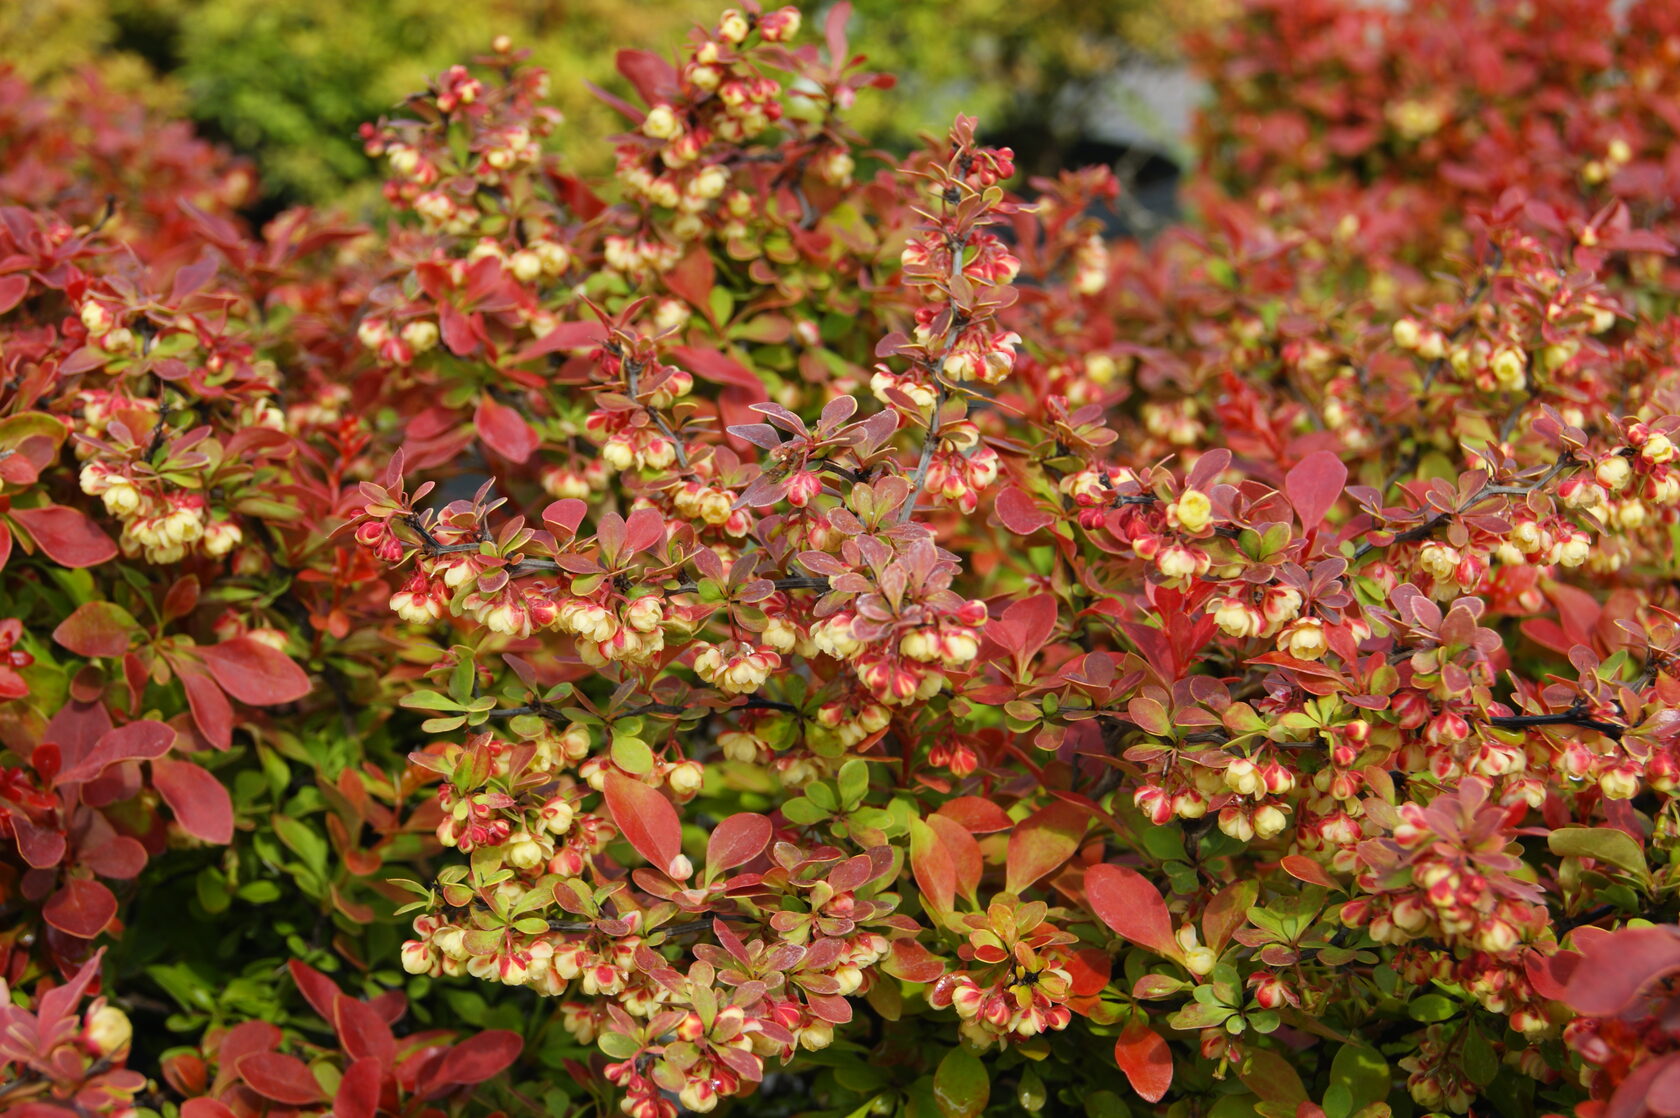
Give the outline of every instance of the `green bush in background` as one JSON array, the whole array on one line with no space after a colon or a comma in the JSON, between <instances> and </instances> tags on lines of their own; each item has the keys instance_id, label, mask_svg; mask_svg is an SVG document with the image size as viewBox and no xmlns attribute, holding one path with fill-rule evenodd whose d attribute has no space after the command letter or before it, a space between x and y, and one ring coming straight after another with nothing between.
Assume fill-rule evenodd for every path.
<instances>
[{"instance_id":1,"label":"green bush in background","mask_svg":"<svg viewBox=\"0 0 1680 1118\"><path fill-rule=\"evenodd\" d=\"M0 55L30 78L66 73L93 62L114 86L141 90L160 107L185 110L208 131L257 158L269 195L283 201L320 201L362 183L361 198L371 203L372 164L362 153L356 132L446 65L485 48L496 34L508 34L552 73L556 102L572 123L566 135L593 137L566 152L578 171L595 174L610 166L609 136L620 122L588 92L587 82L624 92L613 65L616 47L629 41L663 54L672 51L699 17L716 14L705 0L473 0L31 0L0 7ZM854 44L879 69L902 75L904 94L862 103L852 118L863 133L901 141L947 125L958 108L979 114L988 131L1019 143L1027 170L1053 170L1082 126L1082 101L1091 89L1129 60L1170 60L1176 33L1211 16L1220 1L1089 0L857 0L850 27ZM821 19L829 3L803 3L810 19Z\"/></svg>"}]
</instances>

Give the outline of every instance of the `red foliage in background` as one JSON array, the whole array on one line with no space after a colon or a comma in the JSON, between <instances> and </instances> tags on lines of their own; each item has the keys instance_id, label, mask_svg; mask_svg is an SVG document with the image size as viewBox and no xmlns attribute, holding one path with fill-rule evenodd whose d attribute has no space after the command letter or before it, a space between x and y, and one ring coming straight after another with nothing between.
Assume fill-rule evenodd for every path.
<instances>
[{"instance_id":1,"label":"red foliage in background","mask_svg":"<svg viewBox=\"0 0 1680 1118\"><path fill-rule=\"evenodd\" d=\"M46 1113L179 1105L186 1118L266 1113L425 1114L583 1099L645 1117L772 1101L773 1072L801 1075L807 1112L954 1114L1078 1105L1375 1118L1392 1108L1673 1113L1673 921L1680 637L1674 544L1680 488L1674 253L1680 20L1665 2L1528 1L1379 8L1256 0L1193 48L1214 86L1190 220L1148 242L1105 241L1093 213L1122 187L1102 168L1024 184L969 118L894 167L845 126L855 97L889 84L848 53L842 4L810 45L794 10L728 12L675 62L627 51L616 179L593 185L568 174L544 76L504 41L364 131L400 220L378 234L298 211L249 231L233 209L251 186L239 165L94 93L57 104L16 91L0 220L1 731L9 981L38 991L6 1039L15 1095ZM224 844L257 863L299 855L296 904L318 927L290 949L362 973L363 998L298 958L288 969L322 1028L220 1009L200 1044L135 1075L121 1009L93 1003L94 941L118 934L179 850ZM472 984L530 988L541 1002L485 995L527 1029L399 1033L393 919L412 928L399 953L422 1021ZM88 117L91 137L40 123Z\"/></svg>"}]
</instances>

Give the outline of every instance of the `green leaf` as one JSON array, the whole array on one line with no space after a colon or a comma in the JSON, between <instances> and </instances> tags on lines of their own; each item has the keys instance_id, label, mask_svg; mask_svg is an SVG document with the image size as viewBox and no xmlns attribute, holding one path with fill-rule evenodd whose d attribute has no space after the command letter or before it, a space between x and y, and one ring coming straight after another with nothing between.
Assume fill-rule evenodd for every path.
<instances>
[{"instance_id":1,"label":"green leaf","mask_svg":"<svg viewBox=\"0 0 1680 1118\"><path fill-rule=\"evenodd\" d=\"M820 808L811 800L805 797L797 797L786 802L782 807L782 814L788 821L798 825L808 825L813 824L827 817L829 813Z\"/></svg>"},{"instance_id":2,"label":"green leaf","mask_svg":"<svg viewBox=\"0 0 1680 1118\"><path fill-rule=\"evenodd\" d=\"M289 521L299 519L304 516L304 510L296 505L261 497L252 496L241 499L233 506L234 510L243 514L265 520Z\"/></svg>"},{"instance_id":3,"label":"green leaf","mask_svg":"<svg viewBox=\"0 0 1680 1118\"><path fill-rule=\"evenodd\" d=\"M319 877L325 877L329 851L327 842L321 835L306 824L289 815L276 814L271 818L275 834L282 842L302 859L305 865Z\"/></svg>"},{"instance_id":4,"label":"green leaf","mask_svg":"<svg viewBox=\"0 0 1680 1118\"><path fill-rule=\"evenodd\" d=\"M462 704L434 691L428 690L418 690L407 693L401 698L399 705L406 709L446 712L455 712L462 709Z\"/></svg>"},{"instance_id":5,"label":"green leaf","mask_svg":"<svg viewBox=\"0 0 1680 1118\"><path fill-rule=\"evenodd\" d=\"M1649 873L1644 855L1637 841L1624 831L1609 827L1565 827L1551 832L1548 838L1548 845L1552 853L1561 856L1589 857L1604 862L1644 878Z\"/></svg>"},{"instance_id":6,"label":"green leaf","mask_svg":"<svg viewBox=\"0 0 1680 1118\"><path fill-rule=\"evenodd\" d=\"M266 904L279 900L283 893L276 882L266 880L258 880L245 883L238 888L237 895L240 900L252 904Z\"/></svg>"},{"instance_id":7,"label":"green leaf","mask_svg":"<svg viewBox=\"0 0 1680 1118\"><path fill-rule=\"evenodd\" d=\"M195 884L198 901L207 912L214 915L225 911L230 904L231 898L225 879L221 872L213 867L205 867L197 876Z\"/></svg>"},{"instance_id":8,"label":"green leaf","mask_svg":"<svg viewBox=\"0 0 1680 1118\"><path fill-rule=\"evenodd\" d=\"M1221 1024L1235 1012L1231 1008L1202 1004L1198 1002L1187 1005L1170 1017L1168 1023L1172 1028L1180 1030L1197 1030Z\"/></svg>"},{"instance_id":9,"label":"green leaf","mask_svg":"<svg viewBox=\"0 0 1680 1118\"><path fill-rule=\"evenodd\" d=\"M616 1060L625 1060L635 1055L640 1046L635 1039L625 1034L608 1030L600 1035L597 1043L602 1052Z\"/></svg>"},{"instance_id":10,"label":"green leaf","mask_svg":"<svg viewBox=\"0 0 1680 1118\"><path fill-rule=\"evenodd\" d=\"M941 1062L934 1076L933 1088L935 1100L942 1114L949 1118L974 1118L984 1110L990 1096L990 1084L985 1066L978 1058L962 1047L952 1049Z\"/></svg>"},{"instance_id":11,"label":"green leaf","mask_svg":"<svg viewBox=\"0 0 1680 1118\"><path fill-rule=\"evenodd\" d=\"M1032 1067L1028 1066L1023 1071L1017 1086L1017 1101L1022 1108L1030 1113L1035 1113L1043 1109L1047 1100L1047 1093L1043 1081Z\"/></svg>"},{"instance_id":12,"label":"green leaf","mask_svg":"<svg viewBox=\"0 0 1680 1118\"><path fill-rule=\"evenodd\" d=\"M1084 1095L1084 1111L1087 1118L1129 1118L1130 1112L1124 1101L1112 1091L1104 1089L1090 1092Z\"/></svg>"},{"instance_id":13,"label":"green leaf","mask_svg":"<svg viewBox=\"0 0 1680 1118\"><path fill-rule=\"evenodd\" d=\"M611 756L614 764L628 773L639 776L649 772L653 767L654 759L652 751L646 742L637 737L629 735L615 735L611 748Z\"/></svg>"},{"instance_id":14,"label":"green leaf","mask_svg":"<svg viewBox=\"0 0 1680 1118\"><path fill-rule=\"evenodd\" d=\"M1413 1000L1408 1007L1409 1014L1414 1020L1426 1023L1434 1023L1449 1020L1457 1014L1459 1009L1458 1004L1441 994L1428 994Z\"/></svg>"},{"instance_id":15,"label":"green leaf","mask_svg":"<svg viewBox=\"0 0 1680 1118\"><path fill-rule=\"evenodd\" d=\"M1492 1045L1479 1029L1470 1023L1466 1028L1461 1054L1461 1064L1468 1079L1478 1087L1486 1087L1499 1074L1500 1063Z\"/></svg>"},{"instance_id":16,"label":"green leaf","mask_svg":"<svg viewBox=\"0 0 1680 1118\"><path fill-rule=\"evenodd\" d=\"M1346 1088L1349 1094L1348 1113L1359 1110L1370 1103L1387 1099L1391 1086L1391 1073L1388 1063L1381 1055L1372 1049L1354 1045L1343 1045L1332 1060L1330 1079L1332 1084Z\"/></svg>"},{"instance_id":17,"label":"green leaf","mask_svg":"<svg viewBox=\"0 0 1680 1118\"><path fill-rule=\"evenodd\" d=\"M848 810L857 806L867 793L869 782L867 762L854 758L841 766L838 775L838 785L841 801Z\"/></svg>"},{"instance_id":18,"label":"green leaf","mask_svg":"<svg viewBox=\"0 0 1680 1118\"><path fill-rule=\"evenodd\" d=\"M1242 1083L1266 1102L1287 1106L1292 1110L1308 1097L1298 1072L1282 1055L1268 1049L1253 1049L1237 1071Z\"/></svg>"},{"instance_id":19,"label":"green leaf","mask_svg":"<svg viewBox=\"0 0 1680 1118\"><path fill-rule=\"evenodd\" d=\"M714 285L708 293L708 305L713 319L720 324L727 324L732 316L734 307L734 300L729 290L719 285Z\"/></svg>"}]
</instances>

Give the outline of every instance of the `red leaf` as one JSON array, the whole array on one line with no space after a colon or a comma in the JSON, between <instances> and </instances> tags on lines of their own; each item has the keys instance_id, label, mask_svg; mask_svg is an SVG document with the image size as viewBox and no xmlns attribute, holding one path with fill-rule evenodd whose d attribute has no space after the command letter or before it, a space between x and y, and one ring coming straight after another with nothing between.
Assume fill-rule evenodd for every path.
<instances>
[{"instance_id":1,"label":"red leaf","mask_svg":"<svg viewBox=\"0 0 1680 1118\"><path fill-rule=\"evenodd\" d=\"M117 913L117 902L110 890L98 882L80 878L69 878L44 906L42 914L47 923L70 936L82 939L92 939L99 935Z\"/></svg>"},{"instance_id":2,"label":"red leaf","mask_svg":"<svg viewBox=\"0 0 1680 1118\"><path fill-rule=\"evenodd\" d=\"M43 869L57 866L67 851L67 840L63 832L36 824L19 812L11 816L14 838L25 863L34 868Z\"/></svg>"},{"instance_id":3,"label":"red leaf","mask_svg":"<svg viewBox=\"0 0 1680 1118\"><path fill-rule=\"evenodd\" d=\"M93 780L111 765L132 761L153 760L164 756L175 741L176 731L168 725L154 720L143 720L110 730L101 736L97 744L71 768L60 774L56 783L61 785L83 783Z\"/></svg>"},{"instance_id":4,"label":"red leaf","mask_svg":"<svg viewBox=\"0 0 1680 1118\"><path fill-rule=\"evenodd\" d=\"M86 989L98 974L105 949L101 948L93 953L74 975L61 985L57 986L41 995L36 1016L36 1023L41 1035L52 1034L63 1021L74 1013Z\"/></svg>"},{"instance_id":5,"label":"red leaf","mask_svg":"<svg viewBox=\"0 0 1680 1118\"><path fill-rule=\"evenodd\" d=\"M1285 495L1296 511L1305 529L1311 530L1320 525L1329 510L1340 496L1346 483L1349 471L1336 454L1328 450L1321 450L1310 454L1289 471L1285 479Z\"/></svg>"},{"instance_id":6,"label":"red leaf","mask_svg":"<svg viewBox=\"0 0 1680 1118\"><path fill-rule=\"evenodd\" d=\"M15 1104L6 1111L11 1118L81 1118L86 1112L71 1109L48 1103L31 1100Z\"/></svg>"},{"instance_id":7,"label":"red leaf","mask_svg":"<svg viewBox=\"0 0 1680 1118\"><path fill-rule=\"evenodd\" d=\"M0 313L5 313L15 307L22 299L28 290L29 286L29 280L27 276L22 274L12 274L0 279Z\"/></svg>"},{"instance_id":8,"label":"red leaf","mask_svg":"<svg viewBox=\"0 0 1680 1118\"><path fill-rule=\"evenodd\" d=\"M1574 952L1563 952L1550 956L1542 956L1537 950L1530 948L1524 956L1525 972L1531 986L1540 996L1551 1000L1562 1001L1567 997L1566 985L1580 960L1580 955Z\"/></svg>"},{"instance_id":9,"label":"red leaf","mask_svg":"<svg viewBox=\"0 0 1680 1118\"><path fill-rule=\"evenodd\" d=\"M1073 952L1062 965L1070 974L1070 991L1077 997L1090 997L1098 994L1110 983L1112 976L1112 960L1101 948L1086 948Z\"/></svg>"},{"instance_id":10,"label":"red leaf","mask_svg":"<svg viewBox=\"0 0 1680 1118\"><path fill-rule=\"evenodd\" d=\"M24 679L8 666L0 666L0 700L6 700L22 698L29 694L29 686Z\"/></svg>"},{"instance_id":11,"label":"red leaf","mask_svg":"<svg viewBox=\"0 0 1680 1118\"><path fill-rule=\"evenodd\" d=\"M523 1048L522 1038L516 1033L508 1030L489 1030L475 1035L454 1046L447 1054L432 1076L433 1081L439 1084L476 1084L495 1076L512 1064Z\"/></svg>"},{"instance_id":12,"label":"red leaf","mask_svg":"<svg viewBox=\"0 0 1680 1118\"><path fill-rule=\"evenodd\" d=\"M768 399L763 383L756 375L738 361L715 350L681 346L672 349L674 363L711 382L747 389L752 398L747 403L761 402Z\"/></svg>"},{"instance_id":13,"label":"red leaf","mask_svg":"<svg viewBox=\"0 0 1680 1118\"><path fill-rule=\"evenodd\" d=\"M1173 1076L1173 1063L1171 1053L1166 1041L1138 1018L1133 1018L1117 1039L1115 1047L1115 1061L1139 1096L1151 1103L1158 1102L1165 1095L1171 1084Z\"/></svg>"},{"instance_id":14,"label":"red leaf","mask_svg":"<svg viewBox=\"0 0 1680 1118\"><path fill-rule=\"evenodd\" d=\"M545 526L559 538L568 538L574 536L588 510L588 503L576 498L564 498L551 503L543 510L542 519Z\"/></svg>"},{"instance_id":15,"label":"red leaf","mask_svg":"<svg viewBox=\"0 0 1680 1118\"><path fill-rule=\"evenodd\" d=\"M1007 529L1016 535L1027 536L1054 522L1056 517L1042 507L1017 486L1008 485L999 492L994 504L998 521Z\"/></svg>"},{"instance_id":16,"label":"red leaf","mask_svg":"<svg viewBox=\"0 0 1680 1118\"><path fill-rule=\"evenodd\" d=\"M1015 824L997 804L982 797L972 796L961 796L948 801L941 805L936 813L956 820L974 834L991 833L1008 829Z\"/></svg>"},{"instance_id":17,"label":"red leaf","mask_svg":"<svg viewBox=\"0 0 1680 1118\"><path fill-rule=\"evenodd\" d=\"M1321 865L1312 859L1302 855L1287 855L1280 860L1280 867L1291 876L1303 882L1328 888L1335 888L1336 884Z\"/></svg>"},{"instance_id":18,"label":"red leaf","mask_svg":"<svg viewBox=\"0 0 1680 1118\"><path fill-rule=\"evenodd\" d=\"M666 526L664 517L656 510L651 508L641 508L632 512L626 522L623 544L626 554L633 554L654 548L664 540Z\"/></svg>"},{"instance_id":19,"label":"red leaf","mask_svg":"<svg viewBox=\"0 0 1680 1118\"><path fill-rule=\"evenodd\" d=\"M608 772L604 789L605 800L613 822L633 848L656 868L674 877L683 876L673 872L673 865L681 853L681 826L676 810L660 791L615 772Z\"/></svg>"},{"instance_id":20,"label":"red leaf","mask_svg":"<svg viewBox=\"0 0 1680 1118\"><path fill-rule=\"evenodd\" d=\"M324 1096L319 1084L306 1064L295 1057L276 1052L257 1052L246 1055L237 1062L238 1075L255 1091L266 1098L288 1105L299 1106L321 1101Z\"/></svg>"},{"instance_id":21,"label":"red leaf","mask_svg":"<svg viewBox=\"0 0 1680 1118\"><path fill-rule=\"evenodd\" d=\"M1170 958L1177 958L1180 952L1173 933L1173 922L1163 898L1154 886L1134 870L1109 864L1097 864L1085 872L1085 886L1088 903L1097 916L1114 931L1126 939Z\"/></svg>"},{"instance_id":22,"label":"red leaf","mask_svg":"<svg viewBox=\"0 0 1680 1118\"><path fill-rule=\"evenodd\" d=\"M715 281L715 267L710 253L698 240L683 259L663 276L666 287L711 319L709 295Z\"/></svg>"},{"instance_id":23,"label":"red leaf","mask_svg":"<svg viewBox=\"0 0 1680 1118\"><path fill-rule=\"evenodd\" d=\"M229 1107L217 1100L205 1097L200 1097L183 1101L179 1108L180 1118L236 1118L235 1114Z\"/></svg>"},{"instance_id":24,"label":"red leaf","mask_svg":"<svg viewBox=\"0 0 1680 1118\"><path fill-rule=\"evenodd\" d=\"M176 580L165 594L161 608L165 620L169 621L185 616L196 608L201 592L200 584L196 576L186 575Z\"/></svg>"},{"instance_id":25,"label":"red leaf","mask_svg":"<svg viewBox=\"0 0 1680 1118\"><path fill-rule=\"evenodd\" d=\"M910 824L910 865L924 905L939 915L941 920L953 910L956 892L956 870L952 857L937 833L925 821L913 819Z\"/></svg>"},{"instance_id":26,"label":"red leaf","mask_svg":"<svg viewBox=\"0 0 1680 1118\"><path fill-rule=\"evenodd\" d=\"M231 735L234 717L232 708L225 693L199 664L175 661L172 665L185 690L189 706L195 723L206 739L217 749L226 750L231 746Z\"/></svg>"},{"instance_id":27,"label":"red leaf","mask_svg":"<svg viewBox=\"0 0 1680 1118\"><path fill-rule=\"evenodd\" d=\"M518 353L514 359L515 363L523 363L559 351L599 345L606 340L606 329L600 322L566 322L558 324L528 347Z\"/></svg>"},{"instance_id":28,"label":"red leaf","mask_svg":"<svg viewBox=\"0 0 1680 1118\"><path fill-rule=\"evenodd\" d=\"M924 946L912 938L901 938L891 941L891 952L881 963L882 969L892 976L905 981L923 984L933 982L945 972L945 964Z\"/></svg>"},{"instance_id":29,"label":"red leaf","mask_svg":"<svg viewBox=\"0 0 1680 1118\"><path fill-rule=\"evenodd\" d=\"M93 520L79 510L61 506L47 506L35 509L11 509L9 514L29 535L47 556L62 566L73 568L83 568L96 565L115 557L118 553L117 546Z\"/></svg>"},{"instance_id":30,"label":"red leaf","mask_svg":"<svg viewBox=\"0 0 1680 1118\"><path fill-rule=\"evenodd\" d=\"M441 336L447 348L457 356L468 356L478 347L478 332L474 330L473 320L450 303L444 302L439 305L439 321Z\"/></svg>"},{"instance_id":31,"label":"red leaf","mask_svg":"<svg viewBox=\"0 0 1680 1118\"><path fill-rule=\"evenodd\" d=\"M852 6L849 0L844 0L829 11L825 20L825 40L829 53L829 60L831 64L838 66L844 63L848 56L848 42L845 27L851 15Z\"/></svg>"},{"instance_id":32,"label":"red leaf","mask_svg":"<svg viewBox=\"0 0 1680 1118\"><path fill-rule=\"evenodd\" d=\"M279 1028L271 1023L262 1021L247 1021L230 1028L222 1038L215 1054L218 1061L223 1067L236 1066L243 1057L254 1052L268 1052L277 1048L283 1038L283 1034Z\"/></svg>"},{"instance_id":33,"label":"red leaf","mask_svg":"<svg viewBox=\"0 0 1680 1118\"><path fill-rule=\"evenodd\" d=\"M1565 1001L1579 1013L1592 1016L1612 1016L1620 1013L1650 984L1662 977L1680 970L1680 931L1668 926L1624 929L1608 935L1595 937L1583 947L1582 958L1568 981Z\"/></svg>"},{"instance_id":34,"label":"red leaf","mask_svg":"<svg viewBox=\"0 0 1680 1118\"><path fill-rule=\"evenodd\" d=\"M516 410L496 401L487 394L480 398L475 414L475 425L481 439L492 451L516 463L525 463L539 446L540 440L536 432Z\"/></svg>"},{"instance_id":35,"label":"red leaf","mask_svg":"<svg viewBox=\"0 0 1680 1118\"><path fill-rule=\"evenodd\" d=\"M344 1072L333 1100L333 1118L374 1118L378 1107L383 1070L382 1062L370 1058L356 1059ZM182 1118L190 1118L183 1108Z\"/></svg>"},{"instance_id":36,"label":"red leaf","mask_svg":"<svg viewBox=\"0 0 1680 1118\"><path fill-rule=\"evenodd\" d=\"M706 864L707 876L748 863L758 856L769 843L773 833L773 825L767 817L759 814L742 812L729 816L719 822L708 838Z\"/></svg>"},{"instance_id":37,"label":"red leaf","mask_svg":"<svg viewBox=\"0 0 1680 1118\"><path fill-rule=\"evenodd\" d=\"M1669 1118L1680 1114L1680 1053L1671 1052L1653 1061L1658 1069L1650 1073L1649 1086L1644 1097L1644 1105L1656 1114ZM1618 1090L1618 1095L1628 1089L1625 1080L1623 1087Z\"/></svg>"},{"instance_id":38,"label":"red leaf","mask_svg":"<svg viewBox=\"0 0 1680 1118\"><path fill-rule=\"evenodd\" d=\"M322 1019L330 1023L336 1021L336 1006L338 1001L345 996L334 981L318 970L298 959L291 959L287 965L295 984L311 1006Z\"/></svg>"},{"instance_id":39,"label":"red leaf","mask_svg":"<svg viewBox=\"0 0 1680 1118\"><path fill-rule=\"evenodd\" d=\"M336 1004L336 1027L346 1053L356 1060L370 1060L382 1068L391 1066L395 1059L396 1043L391 1030L375 1008L367 1003L347 996L340 996Z\"/></svg>"},{"instance_id":40,"label":"red leaf","mask_svg":"<svg viewBox=\"0 0 1680 1118\"><path fill-rule=\"evenodd\" d=\"M85 602L54 629L53 638L57 643L81 656L112 658L122 656L128 650L132 636L139 631L139 623L126 611L112 602Z\"/></svg>"},{"instance_id":41,"label":"red leaf","mask_svg":"<svg viewBox=\"0 0 1680 1118\"><path fill-rule=\"evenodd\" d=\"M234 821L231 799L227 789L217 778L198 765L186 761L160 760L152 764L152 783L184 831L204 841L220 845L232 841Z\"/></svg>"},{"instance_id":42,"label":"red leaf","mask_svg":"<svg viewBox=\"0 0 1680 1118\"><path fill-rule=\"evenodd\" d=\"M1248 923L1248 912L1257 899L1258 883L1252 879L1245 879L1228 885L1212 898L1204 910L1200 922L1204 940L1216 955L1221 953L1235 932Z\"/></svg>"},{"instance_id":43,"label":"red leaf","mask_svg":"<svg viewBox=\"0 0 1680 1118\"><path fill-rule=\"evenodd\" d=\"M84 847L79 856L81 864L102 877L118 880L134 879L146 867L147 853L143 844L130 836L116 836L107 839L90 849Z\"/></svg>"},{"instance_id":44,"label":"red leaf","mask_svg":"<svg viewBox=\"0 0 1680 1118\"><path fill-rule=\"evenodd\" d=\"M1043 808L1015 826L1009 842L1006 866L1006 890L1017 894L1057 868L1073 855L1086 829L1088 818L1086 813L1073 805L1058 801Z\"/></svg>"},{"instance_id":45,"label":"red leaf","mask_svg":"<svg viewBox=\"0 0 1680 1118\"><path fill-rule=\"evenodd\" d=\"M657 54L641 50L619 50L615 58L616 68L631 84L650 107L662 101L666 101L675 90L678 76L671 64Z\"/></svg>"},{"instance_id":46,"label":"red leaf","mask_svg":"<svg viewBox=\"0 0 1680 1118\"><path fill-rule=\"evenodd\" d=\"M1052 594L1042 594L1012 603L1004 612L1002 620L1014 627L1019 636L1019 656L1024 660L1033 656L1045 645L1054 629L1058 614L1058 601Z\"/></svg>"},{"instance_id":47,"label":"red leaf","mask_svg":"<svg viewBox=\"0 0 1680 1118\"><path fill-rule=\"evenodd\" d=\"M927 818L927 824L937 836L949 855L954 874L955 885L958 892L973 900L984 869L983 857L977 842L967 828L957 821L946 816L935 814Z\"/></svg>"},{"instance_id":48,"label":"red leaf","mask_svg":"<svg viewBox=\"0 0 1680 1118\"><path fill-rule=\"evenodd\" d=\"M309 676L284 653L248 636L241 636L217 645L200 647L199 652L218 684L234 698L251 705L276 705L295 701L310 693Z\"/></svg>"}]
</instances>

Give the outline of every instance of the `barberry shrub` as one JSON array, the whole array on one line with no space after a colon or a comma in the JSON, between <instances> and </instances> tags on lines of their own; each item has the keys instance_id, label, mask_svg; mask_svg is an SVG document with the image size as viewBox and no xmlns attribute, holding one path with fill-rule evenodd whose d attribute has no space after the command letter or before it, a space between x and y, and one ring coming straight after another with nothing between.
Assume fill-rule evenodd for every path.
<instances>
[{"instance_id":1,"label":"barberry shrub","mask_svg":"<svg viewBox=\"0 0 1680 1118\"><path fill-rule=\"evenodd\" d=\"M1256 0L1192 48L1214 85L1189 220L1148 243L1106 242L1095 213L1123 187L1101 168L1027 182L967 117L903 160L871 150L844 122L853 101L889 84L847 49L844 4L811 36L793 9L727 11L673 62L627 50L613 180L572 175L544 76L503 40L362 132L397 220L378 232L294 210L253 231L238 216L255 182L238 162L100 90L43 98L10 81L0 143L0 826L6 839L2 1101L34 1118L98 1114L425 1116L478 1110L962 1115L1030 1111L1375 1118L1395 1112L1672 1114L1677 1080L1674 786L1680 777L1675 171L1680 14L1663 1L1503 0L1398 9Z\"/></svg>"}]
</instances>

